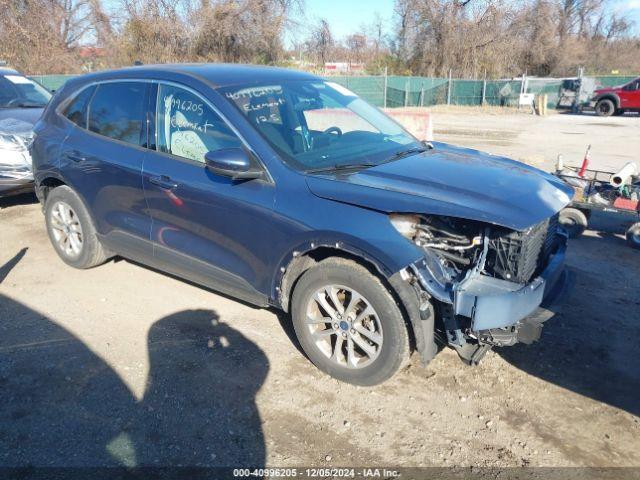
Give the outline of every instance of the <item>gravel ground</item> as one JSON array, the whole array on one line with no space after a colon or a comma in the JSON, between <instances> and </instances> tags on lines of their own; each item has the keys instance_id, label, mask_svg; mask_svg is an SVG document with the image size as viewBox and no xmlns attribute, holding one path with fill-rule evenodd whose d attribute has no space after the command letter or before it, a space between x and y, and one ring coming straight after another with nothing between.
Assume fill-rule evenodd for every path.
<instances>
[{"instance_id":1,"label":"gravel ground","mask_svg":"<svg viewBox=\"0 0 640 480\"><path fill-rule=\"evenodd\" d=\"M491 108L487 110L476 107L449 107L443 106L432 109L435 140L467 146L517 159L549 171L554 169L557 157L561 153L566 165L580 165L588 145L591 144L591 166L596 169L617 170L629 161L640 162L640 115L636 114L603 118L590 114L576 115L552 112L548 116L542 117L524 113L505 113L504 109Z\"/></svg>"},{"instance_id":2,"label":"gravel ground","mask_svg":"<svg viewBox=\"0 0 640 480\"><path fill-rule=\"evenodd\" d=\"M274 311L259 309L120 259L84 272L63 265L48 242L40 208L29 195L0 202L0 466L191 465L345 466L470 466L493 467L526 466L640 466L640 371L635 363L640 353L640 252L626 247L618 222L595 217L592 230L570 244L569 262L576 285L564 308L546 325L540 343L492 350L478 367L466 367L451 350L444 350L425 368L414 354L409 367L381 386L365 388L342 384L320 373L300 352L286 317Z\"/></svg>"}]
</instances>

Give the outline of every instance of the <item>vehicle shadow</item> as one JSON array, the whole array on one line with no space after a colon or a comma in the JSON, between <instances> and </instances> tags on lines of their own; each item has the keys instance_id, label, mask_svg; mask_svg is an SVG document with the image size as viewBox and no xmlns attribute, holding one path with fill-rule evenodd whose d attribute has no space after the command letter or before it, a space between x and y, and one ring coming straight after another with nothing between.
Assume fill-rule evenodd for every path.
<instances>
[{"instance_id":1,"label":"vehicle shadow","mask_svg":"<svg viewBox=\"0 0 640 480\"><path fill-rule=\"evenodd\" d=\"M0 209L8 208L13 206L22 205L26 205L33 204L39 202L35 194L35 193L30 192L11 196L4 197L0 198Z\"/></svg>"},{"instance_id":2,"label":"vehicle shadow","mask_svg":"<svg viewBox=\"0 0 640 480\"><path fill-rule=\"evenodd\" d=\"M0 294L0 447L0 467L117 467L154 467L265 466L265 445L255 398L269 370L269 363L261 348L221 321L212 310L186 310L164 317L153 324L148 333L149 372L143 397L138 400L113 368L72 333L38 312L4 295ZM124 364L119 367L142 374L141 366Z\"/></svg>"},{"instance_id":3,"label":"vehicle shadow","mask_svg":"<svg viewBox=\"0 0 640 480\"><path fill-rule=\"evenodd\" d=\"M635 340L640 334L640 298L637 293L640 276L640 265L638 252L626 246L623 241L613 236L585 236L571 241L568 262L576 277L576 283L570 296L557 310L556 316L546 322L540 341L531 345L520 345L495 351L511 364L532 375L582 395L624 410L634 415L640 415L640 403L637 396L640 391L640 372L634 360L640 355L640 343Z\"/></svg>"}]
</instances>

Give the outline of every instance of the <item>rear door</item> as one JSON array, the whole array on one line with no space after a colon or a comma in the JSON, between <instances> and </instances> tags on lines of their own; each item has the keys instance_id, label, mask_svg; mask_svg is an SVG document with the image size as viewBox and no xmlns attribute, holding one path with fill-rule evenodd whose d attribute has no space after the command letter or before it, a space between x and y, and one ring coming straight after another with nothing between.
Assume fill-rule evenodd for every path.
<instances>
[{"instance_id":1,"label":"rear door","mask_svg":"<svg viewBox=\"0 0 640 480\"><path fill-rule=\"evenodd\" d=\"M63 111L67 118L74 123L62 147L60 168L62 176L83 199L91 212L97 231L107 246L122 254L134 256L140 260L152 259L153 249L150 240L150 218L147 213L142 183L141 171L147 143L147 113L151 83L135 81L102 82L83 91Z\"/></svg>"},{"instance_id":2,"label":"rear door","mask_svg":"<svg viewBox=\"0 0 640 480\"><path fill-rule=\"evenodd\" d=\"M267 272L266 260L270 249L268 241L272 236L272 211L275 189L273 183L258 179L238 181L213 173L205 168L204 157L206 152L227 148L243 148L243 143L210 103L193 91L176 85L159 83L157 92L155 130L155 151L150 150L143 167L143 178L146 197L152 221L152 236L154 243L154 262L164 270L254 303L266 304L266 296L255 287Z\"/></svg>"}]
</instances>

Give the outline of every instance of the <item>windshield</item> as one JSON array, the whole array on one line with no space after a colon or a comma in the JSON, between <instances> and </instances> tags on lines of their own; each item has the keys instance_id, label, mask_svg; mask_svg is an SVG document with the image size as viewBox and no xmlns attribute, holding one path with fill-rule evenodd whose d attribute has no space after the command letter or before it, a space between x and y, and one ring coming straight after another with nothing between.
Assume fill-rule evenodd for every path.
<instances>
[{"instance_id":1,"label":"windshield","mask_svg":"<svg viewBox=\"0 0 640 480\"><path fill-rule=\"evenodd\" d=\"M258 86L234 86L221 89L222 94L237 107L266 139L281 155L286 162L294 168L306 171L364 167L376 165L397 158L406 152L418 151L425 148L422 144L387 116L345 88L332 82L316 81L292 81Z\"/></svg>"},{"instance_id":2,"label":"windshield","mask_svg":"<svg viewBox=\"0 0 640 480\"><path fill-rule=\"evenodd\" d=\"M0 108L16 108L45 107L52 95L43 87L25 76L13 74L0 75Z\"/></svg>"}]
</instances>

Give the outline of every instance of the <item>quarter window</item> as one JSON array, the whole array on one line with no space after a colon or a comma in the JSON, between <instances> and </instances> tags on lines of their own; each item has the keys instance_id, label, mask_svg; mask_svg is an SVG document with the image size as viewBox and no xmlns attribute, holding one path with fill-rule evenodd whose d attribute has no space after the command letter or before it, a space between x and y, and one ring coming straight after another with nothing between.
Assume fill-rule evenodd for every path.
<instances>
[{"instance_id":1,"label":"quarter window","mask_svg":"<svg viewBox=\"0 0 640 480\"><path fill-rule=\"evenodd\" d=\"M89 130L104 136L136 145L144 145L143 136L143 127L145 116L145 95L147 88L147 84L142 82L119 82L115 83L106 83L98 85L88 110L88 120Z\"/></svg>"},{"instance_id":2,"label":"quarter window","mask_svg":"<svg viewBox=\"0 0 640 480\"><path fill-rule=\"evenodd\" d=\"M156 122L157 150L184 158L204 163L204 157L207 152L230 148L237 148L242 146L241 142L220 116L213 111L202 98L182 88L169 85L160 84L158 89Z\"/></svg>"},{"instance_id":3,"label":"quarter window","mask_svg":"<svg viewBox=\"0 0 640 480\"><path fill-rule=\"evenodd\" d=\"M92 86L81 91L71 102L64 111L64 116L77 125L83 128L87 129L87 106L95 90L95 86Z\"/></svg>"}]
</instances>

